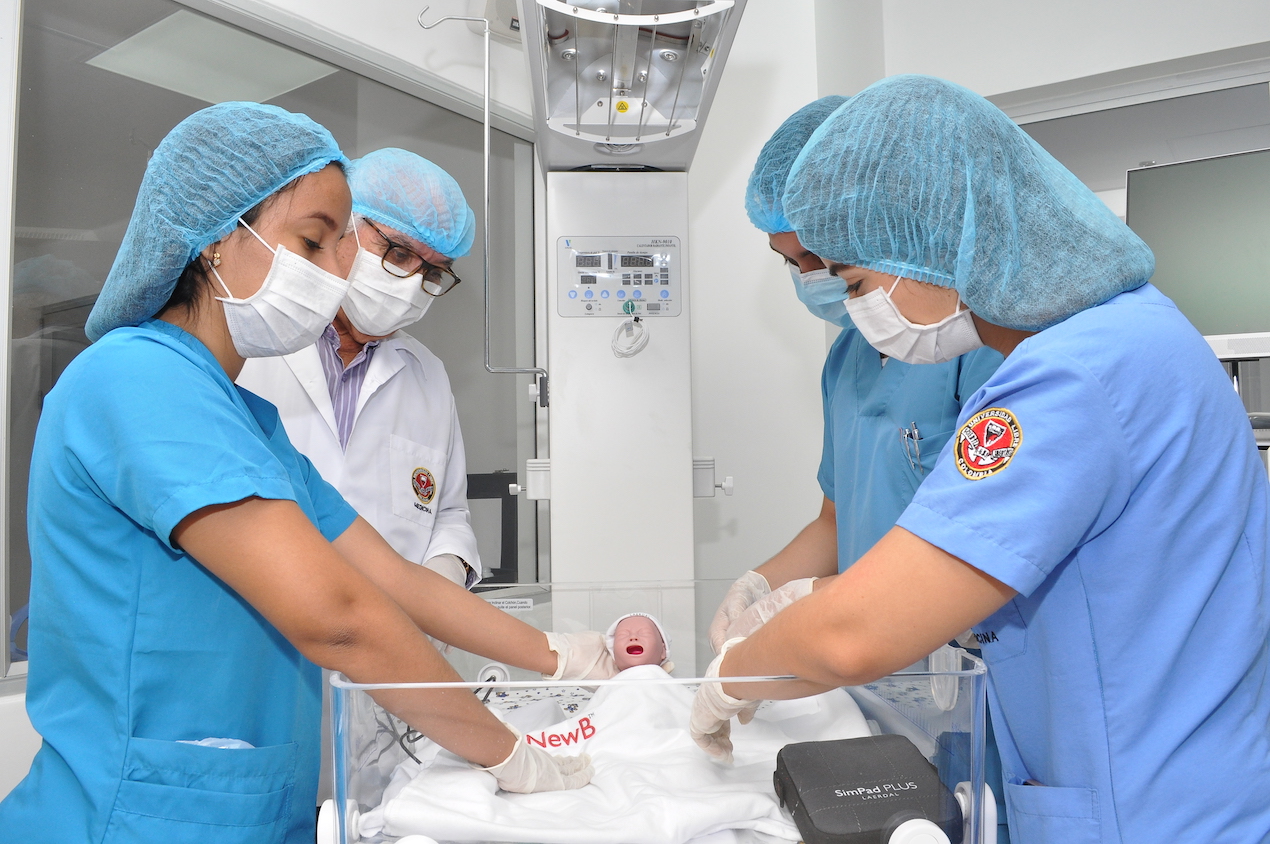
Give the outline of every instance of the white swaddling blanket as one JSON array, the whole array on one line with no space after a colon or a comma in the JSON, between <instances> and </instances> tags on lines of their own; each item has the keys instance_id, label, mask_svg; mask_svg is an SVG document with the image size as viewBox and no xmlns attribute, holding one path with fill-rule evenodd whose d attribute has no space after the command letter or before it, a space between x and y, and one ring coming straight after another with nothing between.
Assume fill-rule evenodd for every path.
<instances>
[{"instance_id":1,"label":"white swaddling blanket","mask_svg":"<svg viewBox=\"0 0 1270 844\"><path fill-rule=\"evenodd\" d=\"M424 834L440 841L535 842L539 844L678 844L726 830L747 830L789 841L798 841L799 832L775 799L772 778L779 749L792 742L863 737L871 733L852 697L840 689L808 699L767 703L749 725L732 724L735 764L727 768L713 762L693 742L687 729L693 693L690 687L653 682L601 687L580 716L544 728L516 717L507 718L525 733L525 740L558 755L591 754L595 774L589 786L573 791L521 794L498 792L493 776L432 745L427 758L416 750L426 768L409 761L399 766L380 806L361 817L360 830L365 837L383 831L392 835ZM625 680L666 678L658 666L638 666L618 675ZM563 714L553 702L537 704Z\"/></svg>"}]
</instances>

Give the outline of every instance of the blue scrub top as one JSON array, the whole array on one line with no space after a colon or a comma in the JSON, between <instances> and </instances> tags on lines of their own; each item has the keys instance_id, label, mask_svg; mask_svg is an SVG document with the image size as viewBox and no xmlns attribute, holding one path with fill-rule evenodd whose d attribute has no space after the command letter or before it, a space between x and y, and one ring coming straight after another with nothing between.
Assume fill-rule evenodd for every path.
<instances>
[{"instance_id":1,"label":"blue scrub top","mask_svg":"<svg viewBox=\"0 0 1270 844\"><path fill-rule=\"evenodd\" d=\"M993 349L983 347L944 364L911 365L889 358L883 366L880 356L852 325L843 330L831 347L823 369L824 443L818 479L825 496L836 504L839 572L847 569L893 527L925 477L934 467L941 448L952 434L962 405L1000 365L1003 357ZM901 436L901 428L911 428L915 422L920 436L920 461L910 459Z\"/></svg>"},{"instance_id":2,"label":"blue scrub top","mask_svg":"<svg viewBox=\"0 0 1270 844\"><path fill-rule=\"evenodd\" d=\"M28 522L33 563L27 710L43 741L29 774L0 805L2 836L25 844L79 842L311 843L313 839L320 738L320 672L246 601L171 542L171 532L184 517L202 508L252 497L294 500L329 540L350 526L356 514L288 440L272 405L235 386L204 345L174 325L152 319L138 327L116 329L86 350L68 367L44 404L32 457ZM212 737L245 740L255 749L229 750L178 743Z\"/></svg>"},{"instance_id":3,"label":"blue scrub top","mask_svg":"<svg viewBox=\"0 0 1270 844\"><path fill-rule=\"evenodd\" d=\"M1270 598L1267 588L1267 481L1242 404L1208 345L1165 296L1149 284L1087 310L1024 341L963 409L958 432L898 524L1017 590L1020 595L974 629L989 667L990 707L1001 753L1012 838L1032 844L1091 844L1095 842L1262 842L1270 835Z\"/></svg>"}]
</instances>

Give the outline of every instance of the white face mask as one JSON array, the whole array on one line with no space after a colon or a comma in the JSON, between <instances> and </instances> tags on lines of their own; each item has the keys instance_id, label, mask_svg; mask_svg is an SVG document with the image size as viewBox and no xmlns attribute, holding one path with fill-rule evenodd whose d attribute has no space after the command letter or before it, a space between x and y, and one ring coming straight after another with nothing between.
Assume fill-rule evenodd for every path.
<instances>
[{"instance_id":1,"label":"white face mask","mask_svg":"<svg viewBox=\"0 0 1270 844\"><path fill-rule=\"evenodd\" d=\"M890 297L890 292L879 287L863 296L846 300L846 311L865 340L879 352L903 362L913 364L946 362L983 345L975 327L970 311L962 309L959 297L954 314L931 325L917 325L905 318ZM897 277L892 292L898 284L901 277Z\"/></svg>"},{"instance_id":2,"label":"white face mask","mask_svg":"<svg viewBox=\"0 0 1270 844\"><path fill-rule=\"evenodd\" d=\"M353 231L358 240L358 252L349 275L350 288L342 307L353 327L363 334L374 336L386 336L419 320L436 298L423 290L421 277L417 274L405 279L394 276L385 270L381 259L361 246L355 223Z\"/></svg>"},{"instance_id":3,"label":"white face mask","mask_svg":"<svg viewBox=\"0 0 1270 844\"><path fill-rule=\"evenodd\" d=\"M270 269L259 290L246 299L235 299L215 268L211 271L226 293L227 297L217 297L223 304L229 331L238 354L245 358L278 356L296 352L314 343L337 313L349 287L348 282L279 245L276 250L271 247L241 217L239 222L275 256Z\"/></svg>"}]
</instances>

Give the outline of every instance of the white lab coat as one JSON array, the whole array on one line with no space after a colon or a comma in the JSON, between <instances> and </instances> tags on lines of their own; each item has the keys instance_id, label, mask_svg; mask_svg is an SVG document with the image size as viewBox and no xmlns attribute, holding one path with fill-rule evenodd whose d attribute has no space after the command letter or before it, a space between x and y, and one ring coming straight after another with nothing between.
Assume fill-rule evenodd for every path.
<instances>
[{"instance_id":1,"label":"white lab coat","mask_svg":"<svg viewBox=\"0 0 1270 844\"><path fill-rule=\"evenodd\" d=\"M465 452L450 384L442 362L416 339L398 331L375 349L358 398L353 426L345 449L341 449L326 378L316 345L283 357L248 359L236 383L275 404L292 443L372 526L405 558L420 564L440 554L455 554L479 573L481 568L467 500Z\"/></svg>"}]
</instances>

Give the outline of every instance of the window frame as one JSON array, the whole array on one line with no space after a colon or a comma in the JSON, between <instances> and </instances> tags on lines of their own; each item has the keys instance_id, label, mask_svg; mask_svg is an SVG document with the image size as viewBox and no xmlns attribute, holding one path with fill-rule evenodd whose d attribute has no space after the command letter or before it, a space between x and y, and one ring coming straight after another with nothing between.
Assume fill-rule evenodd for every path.
<instances>
[{"instance_id":1,"label":"window frame","mask_svg":"<svg viewBox=\"0 0 1270 844\"><path fill-rule=\"evenodd\" d=\"M481 92L468 90L408 63L400 62L366 45L341 36L278 8L252 0L172 0L175 4L259 36L457 114L480 122L482 111ZM8 315L0 332L0 372L5 373L5 387L0 392L0 516L0 536L8 537L9 426L14 237L16 218L16 168L21 68L21 39L26 0L14 0L0 12L0 112L0 195L9 199L0 205L0 311ZM0 555L0 664L0 696L25 692L28 661L11 661L9 622L9 560L6 550ZM531 117L496 103L491 104L491 126L530 145L535 209L539 201L536 139ZM537 361L545 358L545 326L538 268L538 226L535 220L533 251L534 275L534 356ZM538 502L538 581L549 571L549 548L546 544L546 502ZM538 456L546 456L546 411L541 409L534 416Z\"/></svg>"},{"instance_id":2,"label":"window frame","mask_svg":"<svg viewBox=\"0 0 1270 844\"><path fill-rule=\"evenodd\" d=\"M25 0L7 4L8 11L0 21L0 79L5 80L0 86L0 197L8 197L0 206L0 313L11 315L12 301L17 139L21 54L21 35ZM8 484L9 396L8 379L12 325L11 318L5 318L0 329L0 372L5 373L5 387L0 392L0 484L0 537L8 536L7 488ZM0 560L0 618L4 623L0 625L0 693L24 691L27 661L15 662L10 661L9 602L9 562L6 550Z\"/></svg>"}]
</instances>

